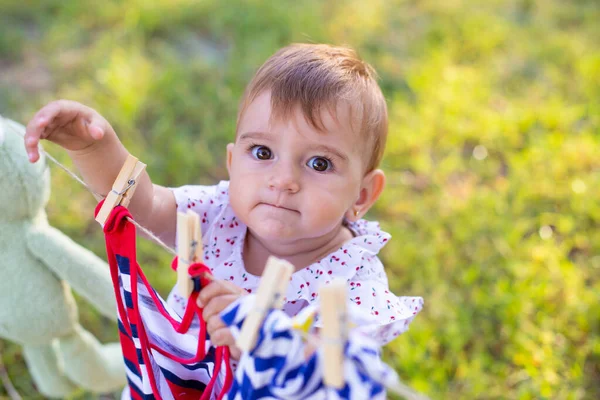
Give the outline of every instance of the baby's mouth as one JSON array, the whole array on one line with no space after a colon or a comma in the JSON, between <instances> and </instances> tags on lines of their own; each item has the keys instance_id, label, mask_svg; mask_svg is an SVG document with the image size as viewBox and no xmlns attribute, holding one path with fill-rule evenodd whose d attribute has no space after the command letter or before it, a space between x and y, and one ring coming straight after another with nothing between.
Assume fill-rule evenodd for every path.
<instances>
[{"instance_id":1,"label":"baby's mouth","mask_svg":"<svg viewBox=\"0 0 600 400\"><path fill-rule=\"evenodd\" d=\"M286 207L282 205L273 204L273 203L262 202L258 204L260 204L276 208L290 211L294 212L298 212L297 210L290 208Z\"/></svg>"}]
</instances>

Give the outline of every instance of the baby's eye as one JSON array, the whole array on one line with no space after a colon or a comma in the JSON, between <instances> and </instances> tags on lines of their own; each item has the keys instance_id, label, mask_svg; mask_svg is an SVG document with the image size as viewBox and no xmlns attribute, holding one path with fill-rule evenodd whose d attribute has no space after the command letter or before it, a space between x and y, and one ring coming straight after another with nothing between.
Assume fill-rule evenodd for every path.
<instances>
[{"instance_id":1,"label":"baby's eye","mask_svg":"<svg viewBox=\"0 0 600 400\"><path fill-rule=\"evenodd\" d=\"M329 170L332 168L332 164L330 160L324 157L315 156L310 159L307 163L308 166L316 171L320 172L324 172Z\"/></svg>"},{"instance_id":2,"label":"baby's eye","mask_svg":"<svg viewBox=\"0 0 600 400\"><path fill-rule=\"evenodd\" d=\"M260 145L254 145L251 150L252 154L256 159L261 160L268 160L272 158L272 153L270 149L268 147Z\"/></svg>"}]
</instances>

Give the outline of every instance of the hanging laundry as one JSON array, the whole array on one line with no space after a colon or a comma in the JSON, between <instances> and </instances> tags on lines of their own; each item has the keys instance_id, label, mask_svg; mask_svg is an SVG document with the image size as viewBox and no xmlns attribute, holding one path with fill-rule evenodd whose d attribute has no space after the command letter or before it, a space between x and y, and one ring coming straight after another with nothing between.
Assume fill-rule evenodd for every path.
<instances>
[{"instance_id":1,"label":"hanging laundry","mask_svg":"<svg viewBox=\"0 0 600 400\"><path fill-rule=\"evenodd\" d=\"M292 400L309 399L385 399L385 387L394 387L399 382L395 371L381 361L380 347L378 343L356 330L350 331L344 350L345 357L343 366L345 385L339 390L325 386L323 379L324 371L323 353L319 350L307 359L304 354L306 345L300 332L293 329L293 321L281 310L271 310L267 315L259 331L255 348L247 353L243 353L234 375L234 382L227 396L231 400L268 398ZM254 310L254 295L248 295L238 300L221 313L221 318L232 331L234 338L238 336L246 316Z\"/></svg>"},{"instance_id":2,"label":"hanging laundry","mask_svg":"<svg viewBox=\"0 0 600 400\"><path fill-rule=\"evenodd\" d=\"M197 306L196 301L200 288L210 282L210 270L202 264L192 264L189 274L194 278L194 287L182 319L174 312L150 285L136 260L135 235L135 226L126 220L132 217L126 208L119 206L114 208L104 226L107 252L117 302L120 339L126 368L128 387L124 390L122 398L140 399L189 400L222 399L228 390L232 380L228 347L211 347L201 309ZM100 202L95 212L102 206Z\"/></svg>"}]
</instances>

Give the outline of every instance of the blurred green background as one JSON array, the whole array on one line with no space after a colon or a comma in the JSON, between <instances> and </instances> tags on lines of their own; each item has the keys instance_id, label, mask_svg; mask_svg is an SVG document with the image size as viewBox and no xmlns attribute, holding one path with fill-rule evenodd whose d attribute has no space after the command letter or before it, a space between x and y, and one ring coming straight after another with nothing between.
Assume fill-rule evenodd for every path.
<instances>
[{"instance_id":1,"label":"blurred green background","mask_svg":"<svg viewBox=\"0 0 600 400\"><path fill-rule=\"evenodd\" d=\"M197 183L211 184L225 177L225 144L233 138L238 99L256 68L277 49L292 42L320 42L351 45L377 69L390 111L390 133L384 165L390 184L369 217L380 220L394 238L382 254L395 293L424 296L427 305L406 333L386 347L385 356L406 383L435 399L600 399L600 110L600 4L599 0L382 1L222 1L160 0L150 1L0 0L0 114L25 124L37 109L53 99L69 98L94 107L111 122L130 151L145 162L155 182L170 186ZM47 211L52 224L104 258L103 234L91 217L95 199L61 170L52 167L53 194ZM165 295L174 282L169 254L153 243L140 240L137 254L152 283ZM10 379L25 399L40 398L26 370L19 347L0 340L0 351ZM83 324L103 340L117 340L116 328L80 301ZM59 148L46 143L45 149L69 166L69 160ZM76 398L98 398L82 391Z\"/></svg>"}]
</instances>

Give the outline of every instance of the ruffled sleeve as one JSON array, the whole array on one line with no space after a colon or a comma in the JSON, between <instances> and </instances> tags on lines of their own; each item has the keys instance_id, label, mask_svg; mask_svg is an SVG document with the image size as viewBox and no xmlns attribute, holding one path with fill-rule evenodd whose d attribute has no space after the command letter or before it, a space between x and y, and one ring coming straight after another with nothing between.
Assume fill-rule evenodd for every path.
<instances>
[{"instance_id":1,"label":"ruffled sleeve","mask_svg":"<svg viewBox=\"0 0 600 400\"><path fill-rule=\"evenodd\" d=\"M383 345L389 342L405 331L414 318L423 309L423 299L419 297L399 297L390 292L386 273L378 255L379 250L386 245L392 236L381 230L378 223L363 220L348 225L356 236L328 257L293 275L289 294L294 296L287 299L305 300L304 304L308 303L313 304L319 300L318 287L329 284L334 278L343 279L348 282L348 299L357 306L362 317L357 320L358 329ZM315 324L319 328L322 324L317 316Z\"/></svg>"},{"instance_id":2,"label":"ruffled sleeve","mask_svg":"<svg viewBox=\"0 0 600 400\"><path fill-rule=\"evenodd\" d=\"M387 283L374 279L367 280L353 280L349 282L350 287L355 289L351 291L351 301L359 306L364 312L368 312L371 317L357 328L383 345L395 339L397 336L406 331L416 315L422 310L424 303L422 297L397 296L389 291Z\"/></svg>"},{"instance_id":3,"label":"ruffled sleeve","mask_svg":"<svg viewBox=\"0 0 600 400\"><path fill-rule=\"evenodd\" d=\"M350 300L359 306L364 312L369 313L371 318L359 327L360 331L375 339L382 345L388 343L407 330L410 324L418 313L422 310L424 302L421 297L403 296L397 296L390 292L386 273L383 265L376 253L363 253L360 269L356 273L348 282L350 290ZM365 238L363 246L369 244L373 246L378 245L380 250L391 237L388 233L381 231L379 224L372 222L367 222L353 228Z\"/></svg>"}]
</instances>

